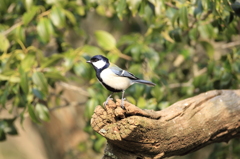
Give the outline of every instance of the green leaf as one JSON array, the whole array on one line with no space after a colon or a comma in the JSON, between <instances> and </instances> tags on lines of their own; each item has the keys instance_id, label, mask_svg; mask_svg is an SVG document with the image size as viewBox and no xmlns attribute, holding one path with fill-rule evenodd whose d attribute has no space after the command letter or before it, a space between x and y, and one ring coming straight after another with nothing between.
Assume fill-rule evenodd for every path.
<instances>
[{"instance_id":1,"label":"green leaf","mask_svg":"<svg viewBox=\"0 0 240 159\"><path fill-rule=\"evenodd\" d=\"M100 31L96 31L95 34L96 39L99 46L106 50L111 50L116 48L116 41L114 37L110 34L108 32L99 30Z\"/></svg>"},{"instance_id":2,"label":"green leaf","mask_svg":"<svg viewBox=\"0 0 240 159\"><path fill-rule=\"evenodd\" d=\"M187 29L188 27L188 17L187 8L185 7L181 7L179 11L180 13L179 12L181 22L182 22L184 28Z\"/></svg>"},{"instance_id":3,"label":"green leaf","mask_svg":"<svg viewBox=\"0 0 240 159\"><path fill-rule=\"evenodd\" d=\"M9 39L8 41L7 37L1 34L0 35L0 51L6 52L10 46Z\"/></svg>"},{"instance_id":4,"label":"green leaf","mask_svg":"<svg viewBox=\"0 0 240 159\"><path fill-rule=\"evenodd\" d=\"M208 61L207 68L207 70L208 74L212 74L214 71L214 69L216 65L215 61Z\"/></svg>"},{"instance_id":5,"label":"green leaf","mask_svg":"<svg viewBox=\"0 0 240 159\"><path fill-rule=\"evenodd\" d=\"M42 92L35 88L34 89L33 87L32 92L36 97L40 99L44 99L45 96L44 95Z\"/></svg>"},{"instance_id":6,"label":"green leaf","mask_svg":"<svg viewBox=\"0 0 240 159\"><path fill-rule=\"evenodd\" d=\"M134 99L132 96L127 96L126 99L127 97L127 101L135 105L136 103L135 97Z\"/></svg>"},{"instance_id":7,"label":"green leaf","mask_svg":"<svg viewBox=\"0 0 240 159\"><path fill-rule=\"evenodd\" d=\"M170 37L176 41L177 42L181 42L182 40L182 36L181 29L179 28L172 30L169 32Z\"/></svg>"},{"instance_id":8,"label":"green leaf","mask_svg":"<svg viewBox=\"0 0 240 159\"><path fill-rule=\"evenodd\" d=\"M120 20L122 20L122 17L125 10L127 6L126 4L126 0L120 0L116 1L115 5L116 3L116 8L117 14Z\"/></svg>"},{"instance_id":9,"label":"green leaf","mask_svg":"<svg viewBox=\"0 0 240 159\"><path fill-rule=\"evenodd\" d=\"M133 16L137 16L136 15L138 11L138 9L142 1L140 0L127 0L127 2L129 10L131 10Z\"/></svg>"},{"instance_id":10,"label":"green leaf","mask_svg":"<svg viewBox=\"0 0 240 159\"><path fill-rule=\"evenodd\" d=\"M139 97L137 102L137 106L142 109L146 107L147 103L146 105L146 101L145 98L141 97Z\"/></svg>"},{"instance_id":11,"label":"green leaf","mask_svg":"<svg viewBox=\"0 0 240 159\"><path fill-rule=\"evenodd\" d=\"M81 153L87 151L88 149L87 143L82 141L82 142L79 143L77 147L78 149Z\"/></svg>"},{"instance_id":12,"label":"green leaf","mask_svg":"<svg viewBox=\"0 0 240 159\"><path fill-rule=\"evenodd\" d=\"M91 117L94 112L95 107L99 104L96 99L92 98L93 99L88 100L86 109L85 114L85 115L87 118L91 118Z\"/></svg>"},{"instance_id":13,"label":"green leaf","mask_svg":"<svg viewBox=\"0 0 240 159\"><path fill-rule=\"evenodd\" d=\"M54 30L51 22L48 18L42 17L44 18L41 18L37 25L37 30L41 40L46 43L47 42L49 41L51 37L54 33Z\"/></svg>"},{"instance_id":14,"label":"green leaf","mask_svg":"<svg viewBox=\"0 0 240 159\"><path fill-rule=\"evenodd\" d=\"M34 96L30 93L31 94L26 94L22 93L20 94L19 94L14 97L13 104L14 108L13 109L14 111L15 107L16 106L20 108L25 108L26 107L26 103L29 102L29 103L32 102L33 98L32 100L29 99L28 101L29 96Z\"/></svg>"},{"instance_id":15,"label":"green leaf","mask_svg":"<svg viewBox=\"0 0 240 159\"><path fill-rule=\"evenodd\" d=\"M13 83L19 83L20 82L20 78L17 76L10 76L9 81Z\"/></svg>"},{"instance_id":16,"label":"green leaf","mask_svg":"<svg viewBox=\"0 0 240 159\"><path fill-rule=\"evenodd\" d=\"M76 64L75 64L73 68L74 71L76 75L77 75L83 78L84 79L90 79L92 75L92 72L88 70L92 69L91 68L91 67L88 63L84 62L80 62Z\"/></svg>"},{"instance_id":17,"label":"green leaf","mask_svg":"<svg viewBox=\"0 0 240 159\"><path fill-rule=\"evenodd\" d=\"M158 104L158 108L161 110L166 108L171 104L167 101L163 101Z\"/></svg>"},{"instance_id":18,"label":"green leaf","mask_svg":"<svg viewBox=\"0 0 240 159\"><path fill-rule=\"evenodd\" d=\"M36 103L36 106L35 110L37 115L40 119L45 121L49 121L50 117L49 115L49 111L47 107L45 105L38 103L37 105Z\"/></svg>"},{"instance_id":19,"label":"green leaf","mask_svg":"<svg viewBox=\"0 0 240 159\"><path fill-rule=\"evenodd\" d=\"M159 14L161 9L159 10L157 9L156 11L155 8L160 8L160 5L161 1L160 3L156 3L154 4L149 1L145 0L143 2L142 0L139 8L141 8L137 10L139 10L138 13L140 17L145 19L148 23L152 23L152 18L155 17L156 14Z\"/></svg>"},{"instance_id":20,"label":"green leaf","mask_svg":"<svg viewBox=\"0 0 240 159\"><path fill-rule=\"evenodd\" d=\"M82 52L87 53L85 54L93 56L96 55L104 55L103 51L100 49L99 48L99 47L88 45L84 45L82 49Z\"/></svg>"},{"instance_id":21,"label":"green leaf","mask_svg":"<svg viewBox=\"0 0 240 159\"><path fill-rule=\"evenodd\" d=\"M102 137L100 138L98 138L98 141L97 139L93 146L94 150L98 152L102 152L101 151L106 142L106 139Z\"/></svg>"},{"instance_id":22,"label":"green leaf","mask_svg":"<svg viewBox=\"0 0 240 159\"><path fill-rule=\"evenodd\" d=\"M46 0L46 3L50 5L57 4L63 2L62 0Z\"/></svg>"},{"instance_id":23,"label":"green leaf","mask_svg":"<svg viewBox=\"0 0 240 159\"><path fill-rule=\"evenodd\" d=\"M196 28L194 28L189 31L189 36L191 39L192 40L198 40L198 39L200 35L199 30Z\"/></svg>"},{"instance_id":24,"label":"green leaf","mask_svg":"<svg viewBox=\"0 0 240 159\"><path fill-rule=\"evenodd\" d=\"M68 81L67 80L67 78L63 76L58 72L54 71L49 71L51 72L47 72L44 74L46 78L50 78L54 80Z\"/></svg>"},{"instance_id":25,"label":"green leaf","mask_svg":"<svg viewBox=\"0 0 240 159\"><path fill-rule=\"evenodd\" d=\"M59 6L53 6L51 10L50 17L51 20L54 25L58 28L63 28L65 25L65 17L64 10Z\"/></svg>"},{"instance_id":26,"label":"green leaf","mask_svg":"<svg viewBox=\"0 0 240 159\"><path fill-rule=\"evenodd\" d=\"M9 76L14 74L16 72L11 69L11 65L14 61L16 56L16 54L12 53L13 54L8 54L11 56L6 56L8 57L3 60L1 60L1 67L2 65L1 69L1 73L0 74L4 75L2 74Z\"/></svg>"},{"instance_id":27,"label":"green leaf","mask_svg":"<svg viewBox=\"0 0 240 159\"><path fill-rule=\"evenodd\" d=\"M25 36L25 29L23 27L19 26L15 29L15 34L16 38L22 41L23 42L25 42L26 37Z\"/></svg>"},{"instance_id":28,"label":"green leaf","mask_svg":"<svg viewBox=\"0 0 240 159\"><path fill-rule=\"evenodd\" d=\"M199 31L201 36L202 37L206 39L212 38L216 37L218 31L216 30L218 29L214 29L214 27L210 24L206 24L204 25L200 25L198 28Z\"/></svg>"},{"instance_id":29,"label":"green leaf","mask_svg":"<svg viewBox=\"0 0 240 159\"><path fill-rule=\"evenodd\" d=\"M142 18L143 16L141 15L146 15L145 9L147 5L146 1L147 2L148 1L143 0L140 5L139 14Z\"/></svg>"},{"instance_id":30,"label":"green leaf","mask_svg":"<svg viewBox=\"0 0 240 159\"><path fill-rule=\"evenodd\" d=\"M63 56L58 54L55 54L50 57L45 58L46 60L41 64L41 68L45 68L48 67L53 66L61 60L63 59Z\"/></svg>"},{"instance_id":31,"label":"green leaf","mask_svg":"<svg viewBox=\"0 0 240 159\"><path fill-rule=\"evenodd\" d=\"M28 94L29 90L29 82L27 73L22 70L22 68L19 69L20 75L20 86L24 93L27 94Z\"/></svg>"},{"instance_id":32,"label":"green leaf","mask_svg":"<svg viewBox=\"0 0 240 159\"><path fill-rule=\"evenodd\" d=\"M143 95L144 91L143 93L145 86L141 84L136 85L138 84L135 85L131 87L135 88L135 92L134 96L137 100L139 98Z\"/></svg>"},{"instance_id":33,"label":"green leaf","mask_svg":"<svg viewBox=\"0 0 240 159\"><path fill-rule=\"evenodd\" d=\"M194 10L194 15L195 17L199 14L203 12L202 0L197 0L196 3L196 8Z\"/></svg>"},{"instance_id":34,"label":"green leaf","mask_svg":"<svg viewBox=\"0 0 240 159\"><path fill-rule=\"evenodd\" d=\"M35 16L36 15L38 10L39 10L39 8L35 6L34 6L30 8L32 9L24 13L23 18L23 22L25 26L29 24Z\"/></svg>"},{"instance_id":35,"label":"green leaf","mask_svg":"<svg viewBox=\"0 0 240 159\"><path fill-rule=\"evenodd\" d=\"M193 85L197 88L201 88L199 87L203 88L203 85L207 83L206 82L208 78L209 77L205 74L198 76L194 78L193 83Z\"/></svg>"},{"instance_id":36,"label":"green leaf","mask_svg":"<svg viewBox=\"0 0 240 159\"><path fill-rule=\"evenodd\" d=\"M34 122L39 123L40 123L40 122L36 115L34 110L34 106L32 104L28 104L27 108L28 106L28 111L31 118Z\"/></svg>"},{"instance_id":37,"label":"green leaf","mask_svg":"<svg viewBox=\"0 0 240 159\"><path fill-rule=\"evenodd\" d=\"M12 90L12 85L8 84L10 83L8 81L5 85L5 89L1 91L0 99L0 103L1 107L5 108L5 105L9 95Z\"/></svg>"},{"instance_id":38,"label":"green leaf","mask_svg":"<svg viewBox=\"0 0 240 159\"><path fill-rule=\"evenodd\" d=\"M213 59L214 55L214 48L211 43L210 43L206 41L200 41L200 43L205 50L206 50L207 54L210 59Z\"/></svg>"},{"instance_id":39,"label":"green leaf","mask_svg":"<svg viewBox=\"0 0 240 159\"><path fill-rule=\"evenodd\" d=\"M119 58L120 57L115 54L110 52L109 55L108 53L106 57L110 60L108 61L111 61L112 63L116 63ZM92 69L92 68L91 67L91 69Z\"/></svg>"},{"instance_id":40,"label":"green leaf","mask_svg":"<svg viewBox=\"0 0 240 159\"><path fill-rule=\"evenodd\" d=\"M1 75L0 73L0 81L6 81L10 79L10 77L5 75Z\"/></svg>"},{"instance_id":41,"label":"green leaf","mask_svg":"<svg viewBox=\"0 0 240 159\"><path fill-rule=\"evenodd\" d=\"M154 98L156 98L157 101L160 101L162 99L163 95L163 94L159 86L156 85L156 86L151 89L151 93Z\"/></svg>"},{"instance_id":42,"label":"green leaf","mask_svg":"<svg viewBox=\"0 0 240 159\"><path fill-rule=\"evenodd\" d=\"M81 16L84 16L86 14L85 11L85 7L84 6L80 6L78 5L76 9L77 13ZM75 18L74 17L74 19L75 19Z\"/></svg>"},{"instance_id":43,"label":"green leaf","mask_svg":"<svg viewBox=\"0 0 240 159\"><path fill-rule=\"evenodd\" d=\"M27 72L31 70L31 69L37 65L36 57L35 53L31 53L33 52L29 53L28 53L21 62L21 66L20 64L21 69L23 69L23 71Z\"/></svg>"},{"instance_id":44,"label":"green leaf","mask_svg":"<svg viewBox=\"0 0 240 159\"><path fill-rule=\"evenodd\" d=\"M175 24L178 24L179 16L179 12L175 12L172 18L171 19L171 23L174 28L175 28Z\"/></svg>"},{"instance_id":45,"label":"green leaf","mask_svg":"<svg viewBox=\"0 0 240 159\"><path fill-rule=\"evenodd\" d=\"M77 24L76 19L72 12L69 11L64 9L64 11L63 9L64 13L70 22L74 25L76 25Z\"/></svg>"},{"instance_id":46,"label":"green leaf","mask_svg":"<svg viewBox=\"0 0 240 159\"><path fill-rule=\"evenodd\" d=\"M48 93L48 86L47 81L43 73L41 72L34 72L32 76L33 83L39 87L44 93Z\"/></svg>"},{"instance_id":47,"label":"green leaf","mask_svg":"<svg viewBox=\"0 0 240 159\"><path fill-rule=\"evenodd\" d=\"M27 7L27 11L30 11L28 10L32 9L33 4L33 0L26 0L24 1L25 5L26 9Z\"/></svg>"},{"instance_id":48,"label":"green leaf","mask_svg":"<svg viewBox=\"0 0 240 159\"><path fill-rule=\"evenodd\" d=\"M64 62L64 64L62 65L64 65L66 69L71 69L74 64L74 59L71 57L65 57Z\"/></svg>"}]
</instances>

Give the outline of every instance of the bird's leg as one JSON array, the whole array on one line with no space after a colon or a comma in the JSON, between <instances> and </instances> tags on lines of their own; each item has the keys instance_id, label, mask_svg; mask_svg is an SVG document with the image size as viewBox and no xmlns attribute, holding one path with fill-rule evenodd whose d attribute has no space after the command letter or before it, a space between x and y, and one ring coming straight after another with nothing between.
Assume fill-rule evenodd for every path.
<instances>
[{"instance_id":1,"label":"bird's leg","mask_svg":"<svg viewBox=\"0 0 240 159\"><path fill-rule=\"evenodd\" d=\"M108 97L104 103L105 108L108 103L108 101L114 99L110 97L113 95L113 91Z\"/></svg>"},{"instance_id":2,"label":"bird's leg","mask_svg":"<svg viewBox=\"0 0 240 159\"><path fill-rule=\"evenodd\" d=\"M123 90L122 93L121 105L122 109L125 109L124 104L124 100L125 100L124 96L125 90Z\"/></svg>"}]
</instances>

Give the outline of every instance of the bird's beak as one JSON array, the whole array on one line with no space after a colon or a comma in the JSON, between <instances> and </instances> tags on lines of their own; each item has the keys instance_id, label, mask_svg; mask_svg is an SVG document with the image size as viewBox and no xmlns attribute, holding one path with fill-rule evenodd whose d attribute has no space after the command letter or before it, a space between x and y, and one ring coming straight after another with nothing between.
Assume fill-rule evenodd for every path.
<instances>
[{"instance_id":1,"label":"bird's beak","mask_svg":"<svg viewBox=\"0 0 240 159\"><path fill-rule=\"evenodd\" d=\"M93 63L90 61L85 61L88 63Z\"/></svg>"}]
</instances>

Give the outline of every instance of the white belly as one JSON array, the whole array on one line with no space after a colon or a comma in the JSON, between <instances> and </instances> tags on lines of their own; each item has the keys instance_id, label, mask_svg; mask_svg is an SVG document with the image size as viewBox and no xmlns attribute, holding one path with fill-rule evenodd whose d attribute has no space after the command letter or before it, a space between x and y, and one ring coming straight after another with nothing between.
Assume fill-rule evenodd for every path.
<instances>
[{"instance_id":1,"label":"white belly","mask_svg":"<svg viewBox=\"0 0 240 159\"><path fill-rule=\"evenodd\" d=\"M102 78L103 82L110 86L111 87L115 89L124 90L126 90L129 86L133 84L133 83L130 79L126 77L122 77L115 74L110 70L108 69L106 69L101 72L100 77Z\"/></svg>"}]
</instances>

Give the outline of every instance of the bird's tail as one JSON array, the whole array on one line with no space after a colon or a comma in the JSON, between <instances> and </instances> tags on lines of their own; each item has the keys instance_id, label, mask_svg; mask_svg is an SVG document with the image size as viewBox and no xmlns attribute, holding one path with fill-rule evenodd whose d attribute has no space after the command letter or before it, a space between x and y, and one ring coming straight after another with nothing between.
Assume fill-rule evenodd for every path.
<instances>
[{"instance_id":1,"label":"bird's tail","mask_svg":"<svg viewBox=\"0 0 240 159\"><path fill-rule=\"evenodd\" d=\"M134 83L139 83L144 84L149 86L153 86L152 87L156 85L157 84L152 83L152 82L140 79L136 79L138 80L133 80Z\"/></svg>"}]
</instances>

